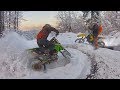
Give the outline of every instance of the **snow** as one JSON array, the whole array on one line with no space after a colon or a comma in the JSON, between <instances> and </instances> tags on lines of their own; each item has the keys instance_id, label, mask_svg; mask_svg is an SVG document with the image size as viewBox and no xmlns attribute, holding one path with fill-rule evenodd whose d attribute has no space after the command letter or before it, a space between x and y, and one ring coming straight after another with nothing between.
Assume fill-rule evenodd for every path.
<instances>
[{"instance_id":1,"label":"snow","mask_svg":"<svg viewBox=\"0 0 120 90\"><path fill-rule=\"evenodd\" d=\"M89 72L90 65L88 61L88 57L80 51L75 49L70 48L66 48L72 55L72 57L69 62L59 53L59 58L58 62L55 62L50 65L48 65L47 73L42 72L38 71L34 71L29 68L28 68L27 64L30 58L28 54L24 51L27 49L34 48L34 47L38 47L36 41L37 40L28 40L14 32L11 32L4 37L5 38L0 39L1 44L0 45L0 50L1 48L0 55L0 72L0 77L1 79L8 78L8 79L13 78L17 78L21 79L22 78L27 79L25 78L36 79L45 79L43 78L56 79L58 78L63 79L69 79L73 78L73 79L78 77L83 78L84 76L84 79ZM69 44L74 43L74 42L75 41L70 39L74 36L74 40L75 38L75 34L71 33L66 33L66 36L65 34L61 34L57 37L63 45L65 44L65 45ZM89 68L86 68L86 63ZM81 72L84 72L82 75ZM61 36L62 38L59 37ZM66 43L64 43L65 41Z\"/></svg>"},{"instance_id":2,"label":"snow","mask_svg":"<svg viewBox=\"0 0 120 90\"><path fill-rule=\"evenodd\" d=\"M104 40L106 45L109 46L116 46L120 45L120 32L117 33L112 36L110 35L106 36L106 39Z\"/></svg>"},{"instance_id":3,"label":"snow","mask_svg":"<svg viewBox=\"0 0 120 90\"><path fill-rule=\"evenodd\" d=\"M62 45L70 44L74 44L75 42L76 37L77 38L76 34L71 32L68 33L68 32L64 33L60 33L59 36L56 37L60 43L64 44ZM49 35L48 40L50 40L53 36L54 38L54 33L53 33Z\"/></svg>"},{"instance_id":4,"label":"snow","mask_svg":"<svg viewBox=\"0 0 120 90\"><path fill-rule=\"evenodd\" d=\"M72 50L72 54L75 56L71 59L70 63L62 67L58 67L53 69L50 69L46 72L48 73L40 72L36 72L32 71L34 72L28 77L24 77L24 78L28 78L29 80L29 78L36 79L36 78L43 79L74 79L78 77L79 75L80 77L81 72L86 65L87 64L89 65L90 64L85 62L88 62L86 60L89 58L87 56L83 54L79 51L77 51L74 49L70 49L69 48L70 54ZM88 69L84 70L83 76L85 76L87 71L87 70Z\"/></svg>"},{"instance_id":5,"label":"snow","mask_svg":"<svg viewBox=\"0 0 120 90\"><path fill-rule=\"evenodd\" d=\"M81 45L78 46L82 48L78 48L83 52L89 54L91 58L92 56L93 60L94 58L96 62L98 67L97 73L95 74L95 78L98 79L110 79L114 78L115 79L119 79L120 77L120 63L119 65L120 61L120 59L119 55L120 57L120 52L118 51L111 50L103 48L101 48L97 50L91 50L83 46L79 46Z\"/></svg>"},{"instance_id":6,"label":"snow","mask_svg":"<svg viewBox=\"0 0 120 90\"><path fill-rule=\"evenodd\" d=\"M31 55L26 52L26 50L31 48L38 47L36 40L28 40L22 36L21 36L14 32L10 32L10 33L5 36L5 37L0 39L1 44L0 45L0 78L3 79L12 79L10 78L19 79L85 79L86 77L86 75L90 74L91 64L91 62L95 61L97 64L98 71L95 73L95 78L98 79L112 79L112 78L116 79L120 78L120 55L120 51L117 51L104 48L100 48L96 50L94 50L93 46L87 44L83 44L75 43L75 39L77 38L77 34L71 32L61 33L60 34L58 37L56 37L61 44L71 53L72 57L70 60L66 60L59 52L59 60L56 62L52 63L49 65L47 65L47 71L46 73L42 71L34 71L28 67L28 62L31 57ZM111 46L113 45L118 46L120 43L120 33L118 33L113 36L106 36L105 40L104 40L107 46ZM52 34L47 38L50 39L55 36ZM116 47L116 50L120 48L118 47Z\"/></svg>"}]
</instances>

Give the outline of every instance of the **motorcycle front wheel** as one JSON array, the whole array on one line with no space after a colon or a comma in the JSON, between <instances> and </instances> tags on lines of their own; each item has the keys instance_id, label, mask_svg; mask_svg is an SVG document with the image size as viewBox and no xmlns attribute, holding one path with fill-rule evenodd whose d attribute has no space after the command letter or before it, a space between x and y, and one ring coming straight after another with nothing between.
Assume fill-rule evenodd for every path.
<instances>
[{"instance_id":1,"label":"motorcycle front wheel","mask_svg":"<svg viewBox=\"0 0 120 90\"><path fill-rule=\"evenodd\" d=\"M77 39L74 41L77 42L78 40L78 43L84 43L85 40L81 38Z\"/></svg>"}]
</instances>

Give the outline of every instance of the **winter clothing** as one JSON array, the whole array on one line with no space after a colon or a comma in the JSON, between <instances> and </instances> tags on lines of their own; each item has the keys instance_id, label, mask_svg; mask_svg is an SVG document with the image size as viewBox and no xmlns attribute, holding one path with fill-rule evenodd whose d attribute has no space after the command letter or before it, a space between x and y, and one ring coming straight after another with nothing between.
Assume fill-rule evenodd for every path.
<instances>
[{"instance_id":1,"label":"winter clothing","mask_svg":"<svg viewBox=\"0 0 120 90\"><path fill-rule=\"evenodd\" d=\"M98 35L100 35L101 34L103 30L102 25L101 26L100 24L99 29Z\"/></svg>"},{"instance_id":2,"label":"winter clothing","mask_svg":"<svg viewBox=\"0 0 120 90\"><path fill-rule=\"evenodd\" d=\"M58 33L60 32L53 27L45 25L42 29L38 34L37 36L37 40L40 39L47 39L48 36L51 32L52 31L56 32L56 35L60 34Z\"/></svg>"},{"instance_id":3,"label":"winter clothing","mask_svg":"<svg viewBox=\"0 0 120 90\"><path fill-rule=\"evenodd\" d=\"M50 51L54 50L54 44L51 43L53 42L48 41L47 38L48 36L51 32L52 31L56 32L56 35L60 34L59 33L59 31L52 27L48 24L46 24L38 34L37 37L37 43L43 53L45 51L43 50L49 49Z\"/></svg>"},{"instance_id":4,"label":"winter clothing","mask_svg":"<svg viewBox=\"0 0 120 90\"><path fill-rule=\"evenodd\" d=\"M102 32L102 29L103 31L101 24L100 27L97 23L95 24L94 24L92 28L91 28L93 32L94 42L95 47L98 48L98 34L99 36Z\"/></svg>"}]
</instances>

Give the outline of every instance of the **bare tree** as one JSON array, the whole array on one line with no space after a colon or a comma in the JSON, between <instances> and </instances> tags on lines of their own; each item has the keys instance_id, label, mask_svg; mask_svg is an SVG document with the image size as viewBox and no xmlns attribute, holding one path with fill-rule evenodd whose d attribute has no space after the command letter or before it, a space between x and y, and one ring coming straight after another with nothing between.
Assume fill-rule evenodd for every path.
<instances>
[{"instance_id":1,"label":"bare tree","mask_svg":"<svg viewBox=\"0 0 120 90\"><path fill-rule=\"evenodd\" d=\"M101 11L82 11L83 13L83 18L85 21L89 20L89 22L96 22L101 23L101 16L100 15ZM88 17L89 17L89 18L88 19Z\"/></svg>"},{"instance_id":2,"label":"bare tree","mask_svg":"<svg viewBox=\"0 0 120 90\"><path fill-rule=\"evenodd\" d=\"M9 21L8 26L10 30L11 28L11 19L12 15L10 14L13 12L9 11L9 15L8 18L9 16L8 20L9 18L8 23Z\"/></svg>"},{"instance_id":3,"label":"bare tree","mask_svg":"<svg viewBox=\"0 0 120 90\"><path fill-rule=\"evenodd\" d=\"M0 38L2 35L3 30L4 32L4 11L0 11Z\"/></svg>"},{"instance_id":4,"label":"bare tree","mask_svg":"<svg viewBox=\"0 0 120 90\"><path fill-rule=\"evenodd\" d=\"M104 34L109 34L111 32L115 32L120 31L119 29L120 27L120 12L118 11L104 11L103 14L102 21L104 28L104 32L103 30Z\"/></svg>"},{"instance_id":5,"label":"bare tree","mask_svg":"<svg viewBox=\"0 0 120 90\"><path fill-rule=\"evenodd\" d=\"M71 27L71 24L72 20L71 22L72 18L72 15L71 17L72 11L59 11L57 17L57 18L59 21L59 26L61 27L62 25L62 28L61 29L66 31L70 31L68 32L72 31Z\"/></svg>"},{"instance_id":6,"label":"bare tree","mask_svg":"<svg viewBox=\"0 0 120 90\"><path fill-rule=\"evenodd\" d=\"M20 13L19 11L14 11L13 24L13 28L14 30L18 30L19 26L18 28L19 25Z\"/></svg>"},{"instance_id":7,"label":"bare tree","mask_svg":"<svg viewBox=\"0 0 120 90\"><path fill-rule=\"evenodd\" d=\"M6 29L12 30L15 29L13 30L18 30L20 21L22 16L22 15L21 11L5 11L5 18L4 16L5 20L5 23Z\"/></svg>"},{"instance_id":8,"label":"bare tree","mask_svg":"<svg viewBox=\"0 0 120 90\"><path fill-rule=\"evenodd\" d=\"M2 32L6 30L18 30L19 26L18 28L22 15L21 11L0 11L0 34L2 37Z\"/></svg>"},{"instance_id":9,"label":"bare tree","mask_svg":"<svg viewBox=\"0 0 120 90\"><path fill-rule=\"evenodd\" d=\"M59 11L57 15L58 23L58 27L56 28L60 29L61 32L67 32L65 31L72 32L83 32L84 30L83 22L82 15L81 16L80 11Z\"/></svg>"}]
</instances>

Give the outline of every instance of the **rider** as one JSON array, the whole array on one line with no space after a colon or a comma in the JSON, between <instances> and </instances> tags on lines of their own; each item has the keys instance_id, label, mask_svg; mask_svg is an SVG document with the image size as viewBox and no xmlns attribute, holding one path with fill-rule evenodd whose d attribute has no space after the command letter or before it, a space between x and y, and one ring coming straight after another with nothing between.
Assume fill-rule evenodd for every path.
<instances>
[{"instance_id":1,"label":"rider","mask_svg":"<svg viewBox=\"0 0 120 90\"><path fill-rule=\"evenodd\" d=\"M57 30L49 24L45 24L40 32L38 33L37 38L37 43L40 48L41 52L45 53L43 52L46 50L50 50L50 52L51 56L54 52L53 53L54 49L54 44L47 40L48 35L52 32L50 31L52 31L56 32L56 36L59 35L59 31Z\"/></svg>"},{"instance_id":2,"label":"rider","mask_svg":"<svg viewBox=\"0 0 120 90\"><path fill-rule=\"evenodd\" d=\"M96 50L98 47L98 37L102 32L103 28L102 30L102 25L97 22L92 22L88 27L91 31L93 35L93 43L95 47Z\"/></svg>"}]
</instances>

